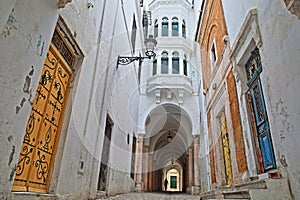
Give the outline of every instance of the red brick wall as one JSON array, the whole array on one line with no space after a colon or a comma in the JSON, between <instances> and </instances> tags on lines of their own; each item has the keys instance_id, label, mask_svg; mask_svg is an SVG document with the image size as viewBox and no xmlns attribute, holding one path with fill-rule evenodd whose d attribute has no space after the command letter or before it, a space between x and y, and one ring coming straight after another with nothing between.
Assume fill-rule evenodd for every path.
<instances>
[{"instance_id":1,"label":"red brick wall","mask_svg":"<svg viewBox=\"0 0 300 200\"><path fill-rule=\"evenodd\" d=\"M236 160L238 167L238 171L241 172L247 171L247 165L245 151L243 138L242 131L240 115L236 87L236 83L234 77L232 69L231 70L226 78L227 85L230 105L230 110L232 122L233 130L233 134L235 146L236 154Z\"/></svg>"},{"instance_id":2,"label":"red brick wall","mask_svg":"<svg viewBox=\"0 0 300 200\"><path fill-rule=\"evenodd\" d=\"M222 40L225 35L227 35L227 30L225 22L225 19L222 6L222 0L206 0L204 8L204 12L202 16L202 23L199 31L200 33L199 43L201 50L202 74L203 72L203 87L205 91L209 86L213 75L217 70L222 58L222 53L225 47L225 46ZM215 40L216 44L217 62L215 67L213 70L211 69L210 50L213 40Z\"/></svg>"}]
</instances>

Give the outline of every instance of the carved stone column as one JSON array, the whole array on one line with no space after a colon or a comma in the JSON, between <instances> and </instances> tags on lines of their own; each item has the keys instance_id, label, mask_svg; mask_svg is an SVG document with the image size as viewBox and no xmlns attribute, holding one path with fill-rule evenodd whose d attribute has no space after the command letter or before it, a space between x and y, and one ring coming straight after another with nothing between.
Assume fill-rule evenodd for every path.
<instances>
[{"instance_id":1,"label":"carved stone column","mask_svg":"<svg viewBox=\"0 0 300 200\"><path fill-rule=\"evenodd\" d=\"M149 162L149 171L148 175L149 173L148 182L148 190L151 191L153 190L153 154L151 153L149 153L149 158L148 156Z\"/></svg>"},{"instance_id":2,"label":"carved stone column","mask_svg":"<svg viewBox=\"0 0 300 200\"><path fill-rule=\"evenodd\" d=\"M189 178L188 186L191 187L193 186L193 177L194 179L193 174L193 147L189 147L188 152L189 150L188 160Z\"/></svg>"},{"instance_id":3,"label":"carved stone column","mask_svg":"<svg viewBox=\"0 0 300 200\"><path fill-rule=\"evenodd\" d=\"M142 189L142 169L143 153L143 138L140 134L137 139L137 144L136 161L136 167L135 165L136 173L136 182L137 184L136 189L137 191L141 191Z\"/></svg>"},{"instance_id":4,"label":"carved stone column","mask_svg":"<svg viewBox=\"0 0 300 200\"><path fill-rule=\"evenodd\" d=\"M149 158L148 154L149 150L149 146L148 145L144 145L144 155L143 153L144 161L144 165L143 172L144 176L143 185L143 191L148 191L148 174L149 170L148 172Z\"/></svg>"},{"instance_id":5,"label":"carved stone column","mask_svg":"<svg viewBox=\"0 0 300 200\"><path fill-rule=\"evenodd\" d=\"M200 179L199 162L199 147L200 139L198 134L196 137L195 135L194 142L194 186L195 186L194 190L194 194L199 194L200 190Z\"/></svg>"}]
</instances>

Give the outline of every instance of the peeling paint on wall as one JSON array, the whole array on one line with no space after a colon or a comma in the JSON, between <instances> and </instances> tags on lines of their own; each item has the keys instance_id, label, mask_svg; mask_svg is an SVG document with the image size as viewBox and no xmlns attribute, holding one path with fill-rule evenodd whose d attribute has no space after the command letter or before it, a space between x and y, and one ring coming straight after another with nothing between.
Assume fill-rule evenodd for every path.
<instances>
[{"instance_id":1,"label":"peeling paint on wall","mask_svg":"<svg viewBox=\"0 0 300 200\"><path fill-rule=\"evenodd\" d=\"M31 105L33 104L32 99L31 101L32 95L31 81L31 77L34 73L34 69L32 65L31 68L31 69L27 76L26 75L24 83L22 92L29 95L29 96L27 100ZM16 106L16 114L19 114L19 112L24 105L26 101L26 99L27 98L23 97L20 102L20 105Z\"/></svg>"},{"instance_id":2,"label":"peeling paint on wall","mask_svg":"<svg viewBox=\"0 0 300 200\"><path fill-rule=\"evenodd\" d=\"M14 177L17 165L14 165L14 166L11 171L9 181L11 181L11 183L14 179Z\"/></svg>"},{"instance_id":3,"label":"peeling paint on wall","mask_svg":"<svg viewBox=\"0 0 300 200\"><path fill-rule=\"evenodd\" d=\"M283 167L288 167L287 161L286 160L285 155L281 155L280 158L280 163L281 163ZM279 154L280 156L280 153Z\"/></svg>"},{"instance_id":4,"label":"peeling paint on wall","mask_svg":"<svg viewBox=\"0 0 300 200\"><path fill-rule=\"evenodd\" d=\"M36 51L38 57L39 55L41 57L43 54L45 42L43 41L42 40L42 35L39 35L39 39L38 39Z\"/></svg>"},{"instance_id":5,"label":"peeling paint on wall","mask_svg":"<svg viewBox=\"0 0 300 200\"><path fill-rule=\"evenodd\" d=\"M8 166L10 166L10 165L13 160L13 159L15 152L15 147L13 144L12 149L12 150L10 154L9 159Z\"/></svg>"},{"instance_id":6,"label":"peeling paint on wall","mask_svg":"<svg viewBox=\"0 0 300 200\"><path fill-rule=\"evenodd\" d=\"M10 14L5 26L4 27L1 34L2 35L6 38L10 35L13 30L17 30L18 29L17 22L17 21L14 15L13 16L14 9L12 9L12 12Z\"/></svg>"},{"instance_id":7,"label":"peeling paint on wall","mask_svg":"<svg viewBox=\"0 0 300 200\"><path fill-rule=\"evenodd\" d=\"M28 50L32 45L32 38L31 34L27 34L26 38L25 43L27 47Z\"/></svg>"}]
</instances>

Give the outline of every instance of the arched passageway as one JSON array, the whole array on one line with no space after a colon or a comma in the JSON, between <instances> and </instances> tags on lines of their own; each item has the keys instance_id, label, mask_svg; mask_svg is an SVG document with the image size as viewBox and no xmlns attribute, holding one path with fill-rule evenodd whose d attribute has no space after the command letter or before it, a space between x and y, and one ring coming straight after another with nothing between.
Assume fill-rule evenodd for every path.
<instances>
[{"instance_id":1,"label":"arched passageway","mask_svg":"<svg viewBox=\"0 0 300 200\"><path fill-rule=\"evenodd\" d=\"M188 113L179 106L171 104L165 104L155 107L148 115L145 124L145 134L139 136L137 147L137 156L136 165L136 172L142 172L136 174L136 180L138 184L141 183L141 190L146 191L165 191L164 183L166 178L168 182L167 187L167 191L180 192L180 191L185 192L194 186L195 180L198 179L199 173L194 173L195 171L199 171L198 162L198 156L199 142L199 138L192 135L192 123L188 114ZM139 154L138 150L142 150L142 154Z\"/></svg>"}]
</instances>

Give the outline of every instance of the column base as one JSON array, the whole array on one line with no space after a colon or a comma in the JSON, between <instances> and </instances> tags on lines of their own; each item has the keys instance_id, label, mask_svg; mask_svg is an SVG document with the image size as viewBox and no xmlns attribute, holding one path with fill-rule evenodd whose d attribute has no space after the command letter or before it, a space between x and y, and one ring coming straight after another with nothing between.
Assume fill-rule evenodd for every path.
<instances>
[{"instance_id":1,"label":"column base","mask_svg":"<svg viewBox=\"0 0 300 200\"><path fill-rule=\"evenodd\" d=\"M137 183L135 187L135 192L142 192L143 188L143 183Z\"/></svg>"},{"instance_id":2,"label":"column base","mask_svg":"<svg viewBox=\"0 0 300 200\"><path fill-rule=\"evenodd\" d=\"M188 187L186 190L188 194L195 195L199 195L200 193L200 187L198 186L190 186L192 187Z\"/></svg>"}]
</instances>

